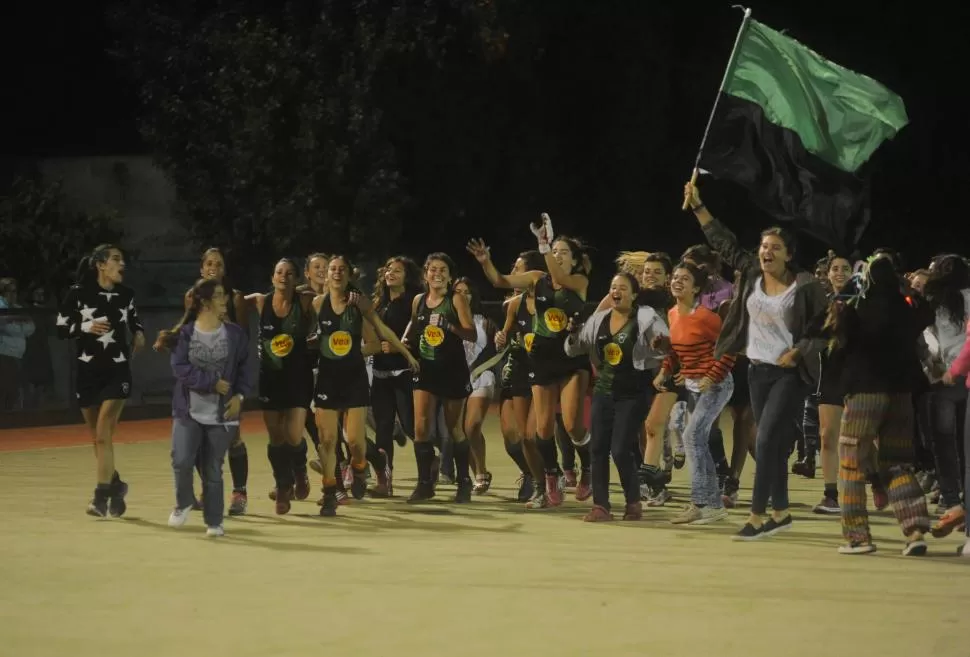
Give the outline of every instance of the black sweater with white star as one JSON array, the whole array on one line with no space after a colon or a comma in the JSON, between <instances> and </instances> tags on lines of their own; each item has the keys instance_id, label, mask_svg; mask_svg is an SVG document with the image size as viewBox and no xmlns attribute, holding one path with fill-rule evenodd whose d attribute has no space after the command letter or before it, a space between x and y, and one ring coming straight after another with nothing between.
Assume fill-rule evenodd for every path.
<instances>
[{"instance_id":1,"label":"black sweater with white star","mask_svg":"<svg viewBox=\"0 0 970 657\"><path fill-rule=\"evenodd\" d=\"M101 368L127 366L130 356L130 347L133 335L144 330L135 306L132 289L117 284L111 291L94 284L72 286L59 310L56 324L60 339L76 339L77 356L80 361L93 364ZM110 324L110 331L100 336L90 333L88 328L96 320L105 320Z\"/></svg>"}]
</instances>

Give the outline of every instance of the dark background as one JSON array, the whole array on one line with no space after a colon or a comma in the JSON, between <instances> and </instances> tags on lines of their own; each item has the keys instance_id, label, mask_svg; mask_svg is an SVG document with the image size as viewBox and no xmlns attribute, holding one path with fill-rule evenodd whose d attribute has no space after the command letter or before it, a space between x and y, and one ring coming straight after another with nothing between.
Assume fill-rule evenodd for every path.
<instances>
[{"instance_id":1,"label":"dark background","mask_svg":"<svg viewBox=\"0 0 970 657\"><path fill-rule=\"evenodd\" d=\"M525 224L543 210L551 213L558 232L584 236L595 248L596 285L603 286L611 259L619 249L667 250L675 255L702 238L691 217L679 212L682 184L688 176L742 14L727 3L565 0L496 1L508 40L502 55L485 63L472 55L450 57L437 88L415 93L422 83L420 69L386 78L380 93L387 93L385 120L411 200L402 217L405 227L401 249L420 259L430 250L450 251L466 272L478 269L462 249L468 236L481 236L491 243L499 266L535 243ZM837 3L754 2L754 18L787 33L836 62L877 79L903 97L912 123L876 153L873 163L873 221L862 243L866 247L889 245L901 250L912 269L942 250L961 250L970 231L961 206L961 185L970 166L967 150L964 69L970 50L956 17L932 13L912 2L855 0ZM4 100L0 139L5 156L128 154L148 153L137 128L139 108L135 84L108 52L115 39L104 16L108 3L87 1L75 3L30 3L2 22ZM770 221L751 207L737 189L714 182L703 187L706 203L750 244ZM824 246L807 240L801 245L805 264L822 254Z\"/></svg>"}]
</instances>

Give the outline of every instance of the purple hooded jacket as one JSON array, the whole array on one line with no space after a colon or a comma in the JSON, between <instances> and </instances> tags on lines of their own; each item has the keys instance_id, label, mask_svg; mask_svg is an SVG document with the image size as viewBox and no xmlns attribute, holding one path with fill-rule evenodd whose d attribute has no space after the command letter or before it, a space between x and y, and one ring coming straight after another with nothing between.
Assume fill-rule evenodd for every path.
<instances>
[{"instance_id":1,"label":"purple hooded jacket","mask_svg":"<svg viewBox=\"0 0 970 657\"><path fill-rule=\"evenodd\" d=\"M229 342L229 353L225 371L220 374L208 373L193 366L189 360L189 346L194 328L195 322L189 322L180 329L177 343L172 353L170 361L175 380L172 401L173 416L182 419L189 419L190 401L190 391L205 393L213 393L215 384L222 378L230 383L230 394L220 398L219 410L220 418L224 412L225 401L235 395L249 395L253 388L253 377L249 363L249 340L244 330L237 325L229 322L223 323Z\"/></svg>"}]
</instances>

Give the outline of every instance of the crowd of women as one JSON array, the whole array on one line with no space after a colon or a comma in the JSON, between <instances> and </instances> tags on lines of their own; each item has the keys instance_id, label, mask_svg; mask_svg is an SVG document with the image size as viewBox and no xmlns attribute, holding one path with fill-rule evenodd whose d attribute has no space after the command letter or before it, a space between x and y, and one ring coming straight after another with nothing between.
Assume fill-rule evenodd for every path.
<instances>
[{"instance_id":1,"label":"crowd of women","mask_svg":"<svg viewBox=\"0 0 970 657\"><path fill-rule=\"evenodd\" d=\"M531 510L560 506L570 488L579 502L593 498L584 521L611 521L610 460L615 464L624 498L622 520L639 521L647 508L671 503L671 471L687 464L690 500L670 522L691 526L722 522L737 503L741 474L749 453L756 463L749 515L732 538L742 541L766 540L793 528L788 482L791 451L799 452L791 473L814 479L820 464L823 487L815 513L841 515L844 555L875 552L867 514L868 490L877 509L890 508L906 538L903 555L926 554L927 538L967 530L962 493L970 483L965 446L970 440L966 389L970 367L970 267L960 255L940 255L927 269L904 275L897 254L882 248L861 264L831 252L812 273L796 266L794 238L784 227L766 229L754 251L743 250L730 230L711 215L690 182L684 195L708 242L690 247L676 263L662 252L623 252L607 293L590 313L589 260L582 242L555 232L548 214L530 226L537 248L521 252L508 274L495 267L485 242L473 238L466 247L493 286L509 291L500 326L486 316L474 285L444 252L428 255L422 268L403 256L390 258L380 269L372 297L356 286L357 271L346 255L310 254L302 271L285 257L276 264L269 292L244 295L230 285L219 249L204 252L200 279L186 294L186 314L178 325L159 334L153 348L170 353L174 377L172 455L176 503L168 523L185 525L193 509L202 510L208 535L224 535L223 463L227 455L233 487L228 514L246 514L249 457L238 427L243 400L255 390L266 426L276 514L311 496L310 469L321 477L320 516L332 516L352 498L394 496L395 446L412 439L418 480L407 501L418 504L437 496L439 482L455 483L455 503L466 503L492 485L481 424L496 398L506 452L518 469L517 498ZM98 482L87 513L99 517L124 515L128 488L114 464L112 438L131 385L130 360L146 342L131 291L122 284L125 265L121 249L102 244L86 260L57 317L61 337L77 339L77 398L95 445ZM252 313L258 323L258 367L251 367L248 330ZM725 453L721 417L733 424L733 452ZM194 471L202 476L201 496L194 493ZM725 266L735 274L733 284L721 276ZM939 504L931 519L926 497Z\"/></svg>"}]
</instances>

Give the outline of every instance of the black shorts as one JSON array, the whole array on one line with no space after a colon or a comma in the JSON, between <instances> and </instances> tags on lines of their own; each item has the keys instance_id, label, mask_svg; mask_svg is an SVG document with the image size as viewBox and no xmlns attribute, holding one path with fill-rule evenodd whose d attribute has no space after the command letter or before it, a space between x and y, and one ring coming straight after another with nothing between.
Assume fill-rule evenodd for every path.
<instances>
[{"instance_id":1,"label":"black shorts","mask_svg":"<svg viewBox=\"0 0 970 657\"><path fill-rule=\"evenodd\" d=\"M838 376L835 375L836 373L829 369L830 374L826 377L826 368L822 367L821 379L818 390L818 404L843 407L845 394Z\"/></svg>"},{"instance_id":2,"label":"black shorts","mask_svg":"<svg viewBox=\"0 0 970 657\"><path fill-rule=\"evenodd\" d=\"M541 339L537 337L533 340L532 349L529 353L532 373L532 385L545 386L560 383L574 374L583 371L591 374L592 370L588 356L569 357L565 355L561 341L552 339Z\"/></svg>"},{"instance_id":3,"label":"black shorts","mask_svg":"<svg viewBox=\"0 0 970 657\"><path fill-rule=\"evenodd\" d=\"M501 395L501 400L508 400L516 397L532 399L532 380L530 376L529 365L528 360L510 360L502 370Z\"/></svg>"},{"instance_id":4,"label":"black shorts","mask_svg":"<svg viewBox=\"0 0 970 657\"><path fill-rule=\"evenodd\" d=\"M732 374L734 378L734 390L730 399L727 405L732 408L741 408L750 407L751 401L748 380L748 373L749 361L745 356L739 355L732 370Z\"/></svg>"},{"instance_id":5,"label":"black shorts","mask_svg":"<svg viewBox=\"0 0 970 657\"><path fill-rule=\"evenodd\" d=\"M97 368L87 369L90 364L82 363L78 371L76 390L76 396L80 408L88 408L100 405L104 401L117 399L124 400L128 399L131 393L131 372L128 364L106 368Z\"/></svg>"},{"instance_id":6,"label":"black shorts","mask_svg":"<svg viewBox=\"0 0 970 657\"><path fill-rule=\"evenodd\" d=\"M262 410L279 411L308 407L313 393L313 373L304 361L300 366L293 366L280 370L261 368L259 374L259 385L258 396Z\"/></svg>"},{"instance_id":7,"label":"black shorts","mask_svg":"<svg viewBox=\"0 0 970 657\"><path fill-rule=\"evenodd\" d=\"M370 387L366 367L362 358L354 356L352 361L338 361L321 357L314 392L313 401L315 409L340 410L370 406Z\"/></svg>"},{"instance_id":8,"label":"black shorts","mask_svg":"<svg viewBox=\"0 0 970 657\"><path fill-rule=\"evenodd\" d=\"M425 391L439 398L453 400L467 398L471 393L470 374L466 363L463 358L460 362L452 362L434 361L421 359L419 372L413 376L413 389Z\"/></svg>"}]
</instances>

